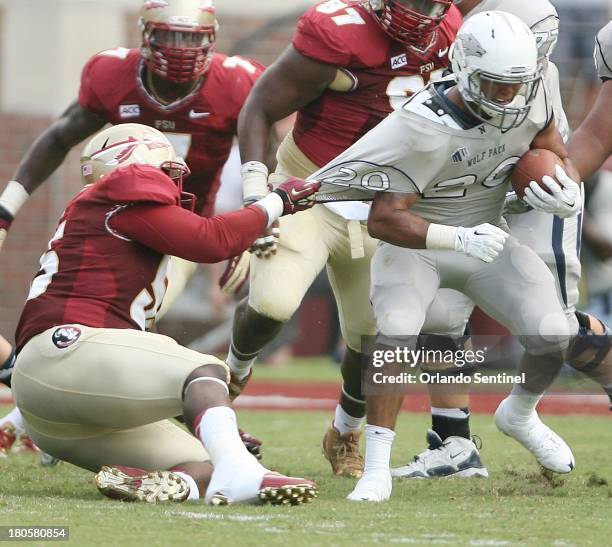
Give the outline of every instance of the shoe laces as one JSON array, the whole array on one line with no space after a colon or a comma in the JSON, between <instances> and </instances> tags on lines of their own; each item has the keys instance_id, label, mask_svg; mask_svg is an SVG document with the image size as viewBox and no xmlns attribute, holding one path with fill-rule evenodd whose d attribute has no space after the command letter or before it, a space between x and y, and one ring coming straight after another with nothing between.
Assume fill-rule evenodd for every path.
<instances>
[{"instance_id":1,"label":"shoe laces","mask_svg":"<svg viewBox=\"0 0 612 547\"><path fill-rule=\"evenodd\" d=\"M360 460L359 448L356 440L352 433L350 433L345 437L339 437L335 448L336 450L336 456L339 458L351 459L356 461Z\"/></svg>"}]
</instances>

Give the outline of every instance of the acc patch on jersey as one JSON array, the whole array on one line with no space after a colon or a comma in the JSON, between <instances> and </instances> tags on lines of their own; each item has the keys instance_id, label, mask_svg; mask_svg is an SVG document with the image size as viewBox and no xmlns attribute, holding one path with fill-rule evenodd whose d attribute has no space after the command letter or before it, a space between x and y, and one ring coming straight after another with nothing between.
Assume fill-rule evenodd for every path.
<instances>
[{"instance_id":1,"label":"acc patch on jersey","mask_svg":"<svg viewBox=\"0 0 612 547\"><path fill-rule=\"evenodd\" d=\"M52 336L53 343L56 347L60 349L64 349L72 345L79 339L81 335L81 331L78 327L70 326L64 326L66 327L61 327L55 330Z\"/></svg>"}]
</instances>

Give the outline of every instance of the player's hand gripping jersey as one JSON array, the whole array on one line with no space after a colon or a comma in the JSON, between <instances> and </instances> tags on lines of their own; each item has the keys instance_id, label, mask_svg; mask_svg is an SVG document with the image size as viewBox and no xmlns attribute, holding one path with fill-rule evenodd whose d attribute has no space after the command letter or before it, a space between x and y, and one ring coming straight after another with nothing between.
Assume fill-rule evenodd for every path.
<instances>
[{"instance_id":1,"label":"player's hand gripping jersey","mask_svg":"<svg viewBox=\"0 0 612 547\"><path fill-rule=\"evenodd\" d=\"M419 194L420 198L409 210L431 222L457 226L476 226L483 223L499 224L512 167L527 150L534 137L551 122L552 109L541 85L527 117L521 125L506 132L484 123L478 122L457 110L444 96L445 89L455 84L452 76L441 82L427 86L330 164L310 177L323 182L320 194L347 196L353 199L372 199L375 191Z\"/></svg>"},{"instance_id":2,"label":"player's hand gripping jersey","mask_svg":"<svg viewBox=\"0 0 612 547\"><path fill-rule=\"evenodd\" d=\"M433 33L431 39L423 49L408 47L391 39L381 28L363 2L331 0L313 7L300 18L292 45L304 56L339 67L338 75L327 90L316 100L306 105L299 111L293 134L296 143L301 151L316 165L323 165L342 152L429 81L439 79L448 64L448 50L462 21L459 11L453 5L441 24Z\"/></svg>"},{"instance_id":3,"label":"player's hand gripping jersey","mask_svg":"<svg viewBox=\"0 0 612 547\"><path fill-rule=\"evenodd\" d=\"M78 103L113 124L132 122L148 125L166 133L178 155L184 158L192 173L186 182L185 189L197 196L196 212L208 217L213 213L214 200L220 181L221 170L229 155L236 130L238 114L257 78L263 70L263 66L253 61L240 57L228 57L222 54L215 53L202 85L184 98L169 105L163 105L147 92L141 78L144 65L140 49L118 48L104 51L94 56L83 69Z\"/></svg>"}]
</instances>

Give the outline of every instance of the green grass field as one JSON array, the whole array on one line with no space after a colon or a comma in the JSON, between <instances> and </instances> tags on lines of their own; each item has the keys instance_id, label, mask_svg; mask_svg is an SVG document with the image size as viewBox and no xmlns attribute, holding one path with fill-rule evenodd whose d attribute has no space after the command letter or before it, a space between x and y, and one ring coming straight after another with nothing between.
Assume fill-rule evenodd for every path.
<instances>
[{"instance_id":1,"label":"green grass field","mask_svg":"<svg viewBox=\"0 0 612 547\"><path fill-rule=\"evenodd\" d=\"M488 480L469 479L396 482L391 502L380 504L362 504L345 501L354 481L333 477L319 450L320 440L331 416L320 412L290 412L240 411L240 425L265 441L264 463L272 469L316 479L322 492L313 504L299 507L260 507L242 506L211 508L198 503L148 505L114 502L99 495L92 483L91 474L64 463L55 468L42 468L35 456L13 456L0 462L0 525L69 525L71 545L159 546L206 545L347 545L392 544L434 545L607 545L612 535L612 462L610 458L610 419L606 417L549 417L545 419L573 446L578 468L570 476L551 479L542 475L530 455L514 442L496 431L490 416L474 416L472 430L483 438L482 454L492 477ZM395 464L403 463L424 446L424 435L429 419L426 414L406 414L401 417L393 459ZM9 409L0 407L0 415Z\"/></svg>"}]
</instances>

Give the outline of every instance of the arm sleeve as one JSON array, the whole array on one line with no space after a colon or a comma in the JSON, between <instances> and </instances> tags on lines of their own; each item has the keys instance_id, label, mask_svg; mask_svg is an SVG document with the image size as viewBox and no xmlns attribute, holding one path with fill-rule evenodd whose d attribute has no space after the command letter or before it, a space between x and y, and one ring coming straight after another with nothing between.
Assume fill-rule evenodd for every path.
<instances>
[{"instance_id":1,"label":"arm sleeve","mask_svg":"<svg viewBox=\"0 0 612 547\"><path fill-rule=\"evenodd\" d=\"M294 48L303 55L315 60L337 66L349 66L352 57L351 50L345 43L339 26L333 22L330 15L318 13L316 8L312 8L299 19L296 31L292 41Z\"/></svg>"},{"instance_id":2,"label":"arm sleeve","mask_svg":"<svg viewBox=\"0 0 612 547\"><path fill-rule=\"evenodd\" d=\"M110 218L109 225L113 230L160 253L179 257L193 262L204 263L213 263L234 257L247 249L266 227L267 217L261 208L254 206L210 218L204 218L174 205L142 205L129 206Z\"/></svg>"},{"instance_id":3,"label":"arm sleeve","mask_svg":"<svg viewBox=\"0 0 612 547\"><path fill-rule=\"evenodd\" d=\"M99 60L98 54L90 59L82 70L78 101L80 105L84 108L101 116L105 116L106 110L102 102L96 93L94 88L95 80L95 73L96 65Z\"/></svg>"}]
</instances>

